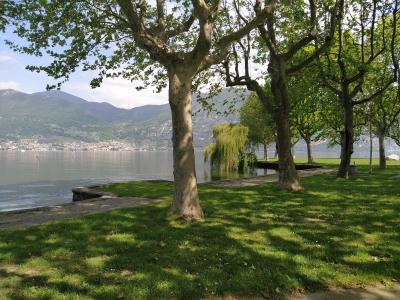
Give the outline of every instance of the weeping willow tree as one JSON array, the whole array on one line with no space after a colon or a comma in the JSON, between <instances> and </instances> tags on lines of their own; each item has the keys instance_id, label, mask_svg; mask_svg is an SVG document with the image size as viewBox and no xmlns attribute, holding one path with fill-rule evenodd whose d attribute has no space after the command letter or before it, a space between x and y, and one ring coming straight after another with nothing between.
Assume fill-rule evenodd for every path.
<instances>
[{"instance_id":1,"label":"weeping willow tree","mask_svg":"<svg viewBox=\"0 0 400 300\"><path fill-rule=\"evenodd\" d=\"M253 162L253 155L246 152L250 143L248 137L249 131L247 127L240 124L223 124L221 125L217 125L213 127L213 137L214 143L208 145L204 151L204 158L205 162L210 161L212 167L220 171L234 171L238 170L240 171L244 169Z\"/></svg>"}]
</instances>

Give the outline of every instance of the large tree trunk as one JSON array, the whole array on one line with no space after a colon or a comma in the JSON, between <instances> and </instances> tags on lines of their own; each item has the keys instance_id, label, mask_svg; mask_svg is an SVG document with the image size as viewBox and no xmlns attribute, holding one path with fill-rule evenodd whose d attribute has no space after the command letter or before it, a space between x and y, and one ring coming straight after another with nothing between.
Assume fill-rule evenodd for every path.
<instances>
[{"instance_id":1,"label":"large tree trunk","mask_svg":"<svg viewBox=\"0 0 400 300\"><path fill-rule=\"evenodd\" d=\"M191 95L192 79L190 76L180 73L169 72L169 102L172 114L172 124L173 134L172 138L173 148L174 188L172 211L186 220L195 220L203 218L203 212L200 205L199 197L197 187L197 182L195 166L195 159L193 142L192 123L192 102Z\"/></svg>"},{"instance_id":2,"label":"large tree trunk","mask_svg":"<svg viewBox=\"0 0 400 300\"><path fill-rule=\"evenodd\" d=\"M291 150L292 145L291 140L291 135L289 121L289 114L290 110L287 79L286 74L286 67L283 61L276 57L271 57L271 58L268 70L271 76L271 88L276 108L274 111L274 118L277 130L277 144L279 168L279 187L292 190L302 190L300 183L298 172L297 172Z\"/></svg>"},{"instance_id":3,"label":"large tree trunk","mask_svg":"<svg viewBox=\"0 0 400 300\"><path fill-rule=\"evenodd\" d=\"M298 190L302 189L299 179L298 173L295 167L295 165L291 151L290 132L289 121L287 116L283 116L276 120L277 130L278 155L279 169L279 186L286 189L294 190Z\"/></svg>"},{"instance_id":4,"label":"large tree trunk","mask_svg":"<svg viewBox=\"0 0 400 300\"><path fill-rule=\"evenodd\" d=\"M380 169L386 169L386 159L385 150L384 139L385 137L383 133L381 132L378 133L379 145L379 165Z\"/></svg>"},{"instance_id":5,"label":"large tree trunk","mask_svg":"<svg viewBox=\"0 0 400 300\"><path fill-rule=\"evenodd\" d=\"M313 164L314 162L314 160L312 154L311 141L309 140L305 140L307 148L307 152L308 162L309 164Z\"/></svg>"},{"instance_id":6,"label":"large tree trunk","mask_svg":"<svg viewBox=\"0 0 400 300\"><path fill-rule=\"evenodd\" d=\"M354 124L353 107L349 99L342 100L344 112L344 128L342 133L341 154L341 160L338 172L338 177L347 178L349 177L351 158L353 153L354 135Z\"/></svg>"},{"instance_id":7,"label":"large tree trunk","mask_svg":"<svg viewBox=\"0 0 400 300\"><path fill-rule=\"evenodd\" d=\"M266 143L263 144L264 155L264 159L267 160L268 160L268 144Z\"/></svg>"}]
</instances>

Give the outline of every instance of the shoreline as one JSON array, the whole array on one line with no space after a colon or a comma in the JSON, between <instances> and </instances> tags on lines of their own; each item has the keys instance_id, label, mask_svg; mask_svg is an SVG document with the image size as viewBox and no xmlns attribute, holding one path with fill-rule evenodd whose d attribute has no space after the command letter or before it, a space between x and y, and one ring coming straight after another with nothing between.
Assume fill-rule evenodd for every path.
<instances>
[{"instance_id":1,"label":"shoreline","mask_svg":"<svg viewBox=\"0 0 400 300\"><path fill-rule=\"evenodd\" d=\"M111 197L109 198L98 198L90 199L58 205L47 206L25 210L5 212L0 212L0 231L5 230L26 228L47 223L49 222L80 217L93 214L115 210L124 208L128 208L151 204L153 204L161 201L162 200L136 197Z\"/></svg>"},{"instance_id":2,"label":"shoreline","mask_svg":"<svg viewBox=\"0 0 400 300\"><path fill-rule=\"evenodd\" d=\"M92 213L100 212L96 205L103 206L104 203L107 207L111 203L116 203L116 208L122 208L126 206L121 207L125 201L136 201L137 199L154 200L146 198L119 197L111 193L101 191L101 187L111 184L121 184L133 181L120 181L118 182L113 182L72 188L72 197L71 202L55 205L42 206L38 207L6 211L0 211L0 216L12 219L19 215L40 214L47 211L59 213L59 210L64 208L68 209L69 206L79 205L81 202L85 207L85 203L92 203L94 210ZM278 178L277 174L270 174L260 176L246 177L238 179L224 179L201 183L198 185L209 185L222 188L227 187L231 188L253 186L269 183L277 182ZM300 170L299 173L300 177L304 177L320 175L329 175L334 173L336 169L328 168L315 168L317 169ZM173 182L169 180L156 180L138 180L137 182L145 181L150 182ZM0 220L0 229L4 226L4 221ZM85 210L85 214L89 214L90 209Z\"/></svg>"}]
</instances>

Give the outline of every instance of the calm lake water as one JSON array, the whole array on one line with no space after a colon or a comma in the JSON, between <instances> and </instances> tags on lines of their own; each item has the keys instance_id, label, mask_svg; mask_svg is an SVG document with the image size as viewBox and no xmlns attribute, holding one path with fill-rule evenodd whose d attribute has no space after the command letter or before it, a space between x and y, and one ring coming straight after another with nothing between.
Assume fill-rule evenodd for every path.
<instances>
[{"instance_id":1,"label":"calm lake water","mask_svg":"<svg viewBox=\"0 0 400 300\"><path fill-rule=\"evenodd\" d=\"M110 182L146 179L172 179L172 152L32 152L0 151L0 211L6 211L37 207L70 202L72 198L71 188L79 186ZM199 182L204 182L212 179L209 165L203 162L202 152L196 152L196 169ZM264 174L264 170L256 170L254 175ZM239 174L228 174L232 178L239 177ZM269 175L275 171L268 170Z\"/></svg>"},{"instance_id":2,"label":"calm lake water","mask_svg":"<svg viewBox=\"0 0 400 300\"><path fill-rule=\"evenodd\" d=\"M172 152L34 152L0 151L0 211L6 211L30 208L70 202L72 198L71 188L75 187L102 183L146 179L161 179L172 180ZM202 152L198 151L196 155L196 168L199 183L216 179L215 174L211 174L209 165L204 163ZM338 147L330 150L323 145L314 145L314 157L338 157L340 151ZM355 148L354 157L368 157L368 152L365 144ZM295 150L295 156L300 157L306 157L304 145L299 144ZM232 174L226 174L221 178L236 178L244 175ZM256 170L252 175L263 175L266 170ZM272 170L268 170L268 174L275 172ZM389 143L388 150L393 146ZM273 153L272 147L268 153ZM376 149L373 156L377 156Z\"/></svg>"}]
</instances>

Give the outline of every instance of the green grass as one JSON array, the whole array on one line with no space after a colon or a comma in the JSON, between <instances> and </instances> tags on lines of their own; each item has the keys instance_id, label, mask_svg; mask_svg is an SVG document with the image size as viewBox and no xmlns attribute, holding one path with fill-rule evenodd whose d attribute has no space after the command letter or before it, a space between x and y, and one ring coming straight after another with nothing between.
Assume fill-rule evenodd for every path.
<instances>
[{"instance_id":1,"label":"green grass","mask_svg":"<svg viewBox=\"0 0 400 300\"><path fill-rule=\"evenodd\" d=\"M203 222L187 224L168 218L168 207L171 200L172 184L164 182L145 182L111 185L106 189L124 196L158 197L165 200L160 204L114 211L66 221L50 223L28 229L0 232L0 299L158 299L162 298L191 299L216 295L260 295L277 298L298 290L311 290L337 286L354 286L384 282L389 285L400 277L400 164L393 164L385 171L375 170L371 177L366 172L367 166L360 164L360 175L349 180L338 179L329 175L303 178L305 191L294 193L276 189L273 184L244 188L215 188L205 185L199 185L201 199L206 218Z\"/></svg>"},{"instance_id":2,"label":"green grass","mask_svg":"<svg viewBox=\"0 0 400 300\"><path fill-rule=\"evenodd\" d=\"M330 165L335 166L339 165L341 159L337 158L316 158L314 160L316 164L325 165ZM358 166L368 166L369 164L369 159L367 158L352 158L351 160L351 164L354 164ZM307 162L307 158L295 158L295 163L302 164L306 164ZM400 165L400 162L396 161L387 161L387 165L390 166L396 166ZM379 163L379 159L375 158L373 158L372 162L374 167L376 168ZM267 160L270 162L275 162L278 160L271 159ZM262 160L259 161L266 161L262 159Z\"/></svg>"}]
</instances>

